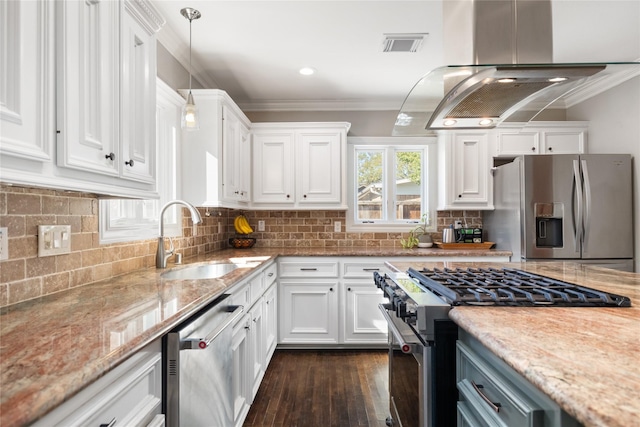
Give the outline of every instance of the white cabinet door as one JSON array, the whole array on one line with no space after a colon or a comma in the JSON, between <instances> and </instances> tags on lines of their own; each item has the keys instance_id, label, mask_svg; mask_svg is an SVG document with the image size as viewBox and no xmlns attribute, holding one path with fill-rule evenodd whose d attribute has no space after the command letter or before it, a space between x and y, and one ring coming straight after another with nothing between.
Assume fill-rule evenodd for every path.
<instances>
[{"instance_id":1,"label":"white cabinet door","mask_svg":"<svg viewBox=\"0 0 640 427\"><path fill-rule=\"evenodd\" d=\"M248 337L249 325L251 320L248 314L240 318L233 328L232 347L231 347L233 363L232 374L232 387L233 399L234 423L236 427L241 427L249 410L251 401L251 395L250 390L251 384L249 372L249 342Z\"/></svg>"},{"instance_id":2,"label":"white cabinet door","mask_svg":"<svg viewBox=\"0 0 640 427\"><path fill-rule=\"evenodd\" d=\"M499 157L510 157L529 154L581 154L587 152L587 136L588 122L531 122L530 123L510 124L494 130L495 149L493 155Z\"/></svg>"},{"instance_id":3,"label":"white cabinet door","mask_svg":"<svg viewBox=\"0 0 640 427\"><path fill-rule=\"evenodd\" d=\"M346 123L258 123L252 125L253 147L253 207L261 209L285 208L294 209L346 209L346 134L350 125Z\"/></svg>"},{"instance_id":4,"label":"white cabinet door","mask_svg":"<svg viewBox=\"0 0 640 427\"><path fill-rule=\"evenodd\" d=\"M342 186L343 178L341 163L343 157L341 153L342 146L341 141L341 133L337 131L328 131L320 129L306 129L298 132L296 146L299 150L299 157L296 182L301 183L296 192L298 203L302 205L313 204L340 204L342 200Z\"/></svg>"},{"instance_id":5,"label":"white cabinet door","mask_svg":"<svg viewBox=\"0 0 640 427\"><path fill-rule=\"evenodd\" d=\"M110 176L119 176L119 167L124 161L120 152L119 138L120 54L120 17L121 3L117 1L56 1L57 45L57 98L58 148L57 165Z\"/></svg>"},{"instance_id":6,"label":"white cabinet door","mask_svg":"<svg viewBox=\"0 0 640 427\"><path fill-rule=\"evenodd\" d=\"M278 319L277 288L277 284L273 283L266 291L263 298L263 318L264 332L265 364L265 369L267 368L270 361L276 348L278 340Z\"/></svg>"},{"instance_id":7,"label":"white cabinet door","mask_svg":"<svg viewBox=\"0 0 640 427\"><path fill-rule=\"evenodd\" d=\"M442 168L440 172L439 183L439 209L447 210L452 209L493 209L491 171L491 164L488 153L488 133L484 131L460 131L443 133L438 140Z\"/></svg>"},{"instance_id":8,"label":"white cabinet door","mask_svg":"<svg viewBox=\"0 0 640 427\"><path fill-rule=\"evenodd\" d=\"M387 325L383 316L378 307L378 304L387 302L381 289L376 288L372 279L366 282L344 281L344 305L343 340L345 344L356 343L387 343Z\"/></svg>"},{"instance_id":9,"label":"white cabinet door","mask_svg":"<svg viewBox=\"0 0 640 427\"><path fill-rule=\"evenodd\" d=\"M290 131L278 131L270 132L253 133L253 157L254 161L253 176L253 203L294 205L294 154L293 150L294 138L294 133Z\"/></svg>"},{"instance_id":10,"label":"white cabinet door","mask_svg":"<svg viewBox=\"0 0 640 427\"><path fill-rule=\"evenodd\" d=\"M250 322L249 331L250 353L249 368L251 387L250 389L251 393L251 403L257 392L265 372L265 347L263 307L262 300L258 300L253 306L249 312Z\"/></svg>"},{"instance_id":11,"label":"white cabinet door","mask_svg":"<svg viewBox=\"0 0 640 427\"><path fill-rule=\"evenodd\" d=\"M249 182L248 178L251 172L251 165L249 133L248 128L232 110L227 105L222 105L223 123L222 146L223 170L223 197L228 200L246 202L250 199L248 187Z\"/></svg>"},{"instance_id":12,"label":"white cabinet door","mask_svg":"<svg viewBox=\"0 0 640 427\"><path fill-rule=\"evenodd\" d=\"M285 344L292 343L321 344L337 344L339 340L338 319L338 281L332 280L318 280L312 282L287 280L280 282L279 304L280 308L280 342Z\"/></svg>"},{"instance_id":13,"label":"white cabinet door","mask_svg":"<svg viewBox=\"0 0 640 427\"><path fill-rule=\"evenodd\" d=\"M497 142L496 151L496 155L501 156L515 156L525 154L538 154L540 151L540 134L535 131L528 131L517 129L507 129L503 130L499 129L496 134Z\"/></svg>"},{"instance_id":14,"label":"white cabinet door","mask_svg":"<svg viewBox=\"0 0 640 427\"><path fill-rule=\"evenodd\" d=\"M582 128L557 128L559 129L547 130L542 131L543 151L547 154L579 154L586 153L586 128L580 129Z\"/></svg>"},{"instance_id":15,"label":"white cabinet door","mask_svg":"<svg viewBox=\"0 0 640 427\"><path fill-rule=\"evenodd\" d=\"M37 171L42 162L51 163L53 146L55 137L54 102L55 87L53 78L54 38L54 15L53 2L46 1L9 1L0 3L0 26L3 30L0 67L0 156L3 160L0 170L0 180L4 180L9 171L10 163L15 164L17 158L33 160ZM15 178L20 180L20 172L16 171Z\"/></svg>"},{"instance_id":16,"label":"white cabinet door","mask_svg":"<svg viewBox=\"0 0 640 427\"><path fill-rule=\"evenodd\" d=\"M149 31L133 18L128 11L122 17L121 47L122 67L121 90L121 127L122 159L120 165L124 178L153 184L156 180L156 168L155 157L156 153L155 122L154 110L156 95L156 43L155 34Z\"/></svg>"}]
</instances>

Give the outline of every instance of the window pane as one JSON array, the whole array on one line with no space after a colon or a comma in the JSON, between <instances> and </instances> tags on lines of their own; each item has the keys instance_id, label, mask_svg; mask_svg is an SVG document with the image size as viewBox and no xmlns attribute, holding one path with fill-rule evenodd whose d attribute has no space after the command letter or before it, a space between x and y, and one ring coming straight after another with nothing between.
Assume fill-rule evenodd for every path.
<instances>
[{"instance_id":1,"label":"window pane","mask_svg":"<svg viewBox=\"0 0 640 427\"><path fill-rule=\"evenodd\" d=\"M357 150L357 168L356 172L357 186L357 211L356 218L360 221L384 219L383 209L384 203L383 172L383 152L380 150Z\"/></svg>"},{"instance_id":2,"label":"window pane","mask_svg":"<svg viewBox=\"0 0 640 427\"><path fill-rule=\"evenodd\" d=\"M422 190L421 189L422 165L422 153L419 151L401 151L399 150L395 152L395 193L396 197L395 204L395 219L400 220L419 220L421 216Z\"/></svg>"}]
</instances>

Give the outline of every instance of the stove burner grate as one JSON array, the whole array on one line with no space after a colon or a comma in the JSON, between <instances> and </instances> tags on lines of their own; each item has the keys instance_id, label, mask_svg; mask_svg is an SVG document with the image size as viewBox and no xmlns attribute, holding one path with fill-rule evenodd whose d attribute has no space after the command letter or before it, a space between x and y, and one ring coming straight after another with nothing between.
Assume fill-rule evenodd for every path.
<instances>
[{"instance_id":1,"label":"stove burner grate","mask_svg":"<svg viewBox=\"0 0 640 427\"><path fill-rule=\"evenodd\" d=\"M445 299L453 305L553 306L582 306L586 307L605 306L627 307L632 305L629 298L605 292L536 274L516 269L504 268L500 269L490 268L424 269L420 271L410 268L407 273L411 277L419 281L421 285Z\"/></svg>"}]
</instances>

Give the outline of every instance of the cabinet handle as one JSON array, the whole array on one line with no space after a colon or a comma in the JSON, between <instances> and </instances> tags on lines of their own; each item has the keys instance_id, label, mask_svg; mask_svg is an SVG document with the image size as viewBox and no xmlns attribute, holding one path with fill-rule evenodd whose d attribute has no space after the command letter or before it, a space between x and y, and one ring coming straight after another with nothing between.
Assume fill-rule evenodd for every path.
<instances>
[{"instance_id":1,"label":"cabinet handle","mask_svg":"<svg viewBox=\"0 0 640 427\"><path fill-rule=\"evenodd\" d=\"M500 403L495 403L490 400L480 389L482 389L484 385L478 384L477 384L473 381L470 382L475 390L480 396L491 408L491 409L497 413L499 412L501 406Z\"/></svg>"},{"instance_id":2,"label":"cabinet handle","mask_svg":"<svg viewBox=\"0 0 640 427\"><path fill-rule=\"evenodd\" d=\"M127 166L133 167L134 165L134 160L132 159L128 160L130 161L125 161L125 165L129 165Z\"/></svg>"},{"instance_id":3,"label":"cabinet handle","mask_svg":"<svg viewBox=\"0 0 640 427\"><path fill-rule=\"evenodd\" d=\"M300 268L301 271L317 271L317 268Z\"/></svg>"},{"instance_id":4,"label":"cabinet handle","mask_svg":"<svg viewBox=\"0 0 640 427\"><path fill-rule=\"evenodd\" d=\"M112 152L107 155L105 155L105 158L110 160L113 161L115 160L115 153Z\"/></svg>"},{"instance_id":5,"label":"cabinet handle","mask_svg":"<svg viewBox=\"0 0 640 427\"><path fill-rule=\"evenodd\" d=\"M274 274L275 273L268 273L268 277L272 277Z\"/></svg>"},{"instance_id":6,"label":"cabinet handle","mask_svg":"<svg viewBox=\"0 0 640 427\"><path fill-rule=\"evenodd\" d=\"M111 427L115 426L115 425L117 421L115 417L107 424L103 423L98 427Z\"/></svg>"},{"instance_id":7,"label":"cabinet handle","mask_svg":"<svg viewBox=\"0 0 640 427\"><path fill-rule=\"evenodd\" d=\"M374 271L380 271L380 269L378 268L363 268L363 271L369 272Z\"/></svg>"},{"instance_id":8,"label":"cabinet handle","mask_svg":"<svg viewBox=\"0 0 640 427\"><path fill-rule=\"evenodd\" d=\"M236 194L236 195L241 193L239 191L235 191L234 194Z\"/></svg>"}]
</instances>

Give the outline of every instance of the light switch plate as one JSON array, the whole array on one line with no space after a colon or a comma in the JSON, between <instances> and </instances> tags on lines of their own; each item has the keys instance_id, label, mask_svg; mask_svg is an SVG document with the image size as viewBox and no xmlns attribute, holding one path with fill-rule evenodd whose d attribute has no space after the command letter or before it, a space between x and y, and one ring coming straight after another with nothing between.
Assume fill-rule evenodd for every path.
<instances>
[{"instance_id":1,"label":"light switch plate","mask_svg":"<svg viewBox=\"0 0 640 427\"><path fill-rule=\"evenodd\" d=\"M265 221L263 220L259 220L258 223L258 231L265 231Z\"/></svg>"},{"instance_id":2,"label":"light switch plate","mask_svg":"<svg viewBox=\"0 0 640 427\"><path fill-rule=\"evenodd\" d=\"M71 234L70 225L40 225L38 228L38 256L42 257L70 253L70 246Z\"/></svg>"},{"instance_id":3,"label":"light switch plate","mask_svg":"<svg viewBox=\"0 0 640 427\"><path fill-rule=\"evenodd\" d=\"M341 232L341 221L335 221L334 224L334 232Z\"/></svg>"},{"instance_id":4,"label":"light switch plate","mask_svg":"<svg viewBox=\"0 0 640 427\"><path fill-rule=\"evenodd\" d=\"M8 247L8 228L6 227L0 227L0 260L7 260L9 256Z\"/></svg>"}]
</instances>

